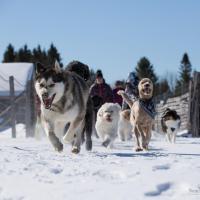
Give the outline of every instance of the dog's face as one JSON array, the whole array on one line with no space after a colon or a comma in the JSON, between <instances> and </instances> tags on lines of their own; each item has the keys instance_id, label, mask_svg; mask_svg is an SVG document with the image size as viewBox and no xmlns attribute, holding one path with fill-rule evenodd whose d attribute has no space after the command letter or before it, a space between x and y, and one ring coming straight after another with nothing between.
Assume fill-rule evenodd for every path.
<instances>
[{"instance_id":1,"label":"dog's face","mask_svg":"<svg viewBox=\"0 0 200 200\"><path fill-rule=\"evenodd\" d=\"M58 62L57 61L54 63L56 64L51 67L46 67L39 63L36 66L36 77L35 86L36 92L39 97L41 102L44 106L46 109L50 109L52 104L55 103L60 100L60 99L63 95L65 87L64 85L63 78L63 74Z\"/></svg>"},{"instance_id":2,"label":"dog's face","mask_svg":"<svg viewBox=\"0 0 200 200\"><path fill-rule=\"evenodd\" d=\"M153 94L153 85L152 81L148 78L143 78L139 83L138 87L139 93L139 97L142 99L148 99L152 98Z\"/></svg>"},{"instance_id":3,"label":"dog's face","mask_svg":"<svg viewBox=\"0 0 200 200\"><path fill-rule=\"evenodd\" d=\"M172 110L168 108L164 111L161 121L162 128L164 133L165 131L166 133L167 129L171 129L172 132L179 128L180 128L180 122L181 124L180 117L175 110Z\"/></svg>"},{"instance_id":4,"label":"dog's face","mask_svg":"<svg viewBox=\"0 0 200 200\"><path fill-rule=\"evenodd\" d=\"M118 120L119 116L119 111L121 110L121 106L120 108L119 104L115 103L116 104L112 103L106 103L102 105L97 114L97 117L101 119L102 120L109 122L111 122L115 120Z\"/></svg>"}]
</instances>

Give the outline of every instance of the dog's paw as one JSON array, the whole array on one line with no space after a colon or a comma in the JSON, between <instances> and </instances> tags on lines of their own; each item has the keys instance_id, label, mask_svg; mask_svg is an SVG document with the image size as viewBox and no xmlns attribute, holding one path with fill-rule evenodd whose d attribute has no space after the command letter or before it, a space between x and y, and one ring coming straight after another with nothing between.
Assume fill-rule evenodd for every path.
<instances>
[{"instance_id":1,"label":"dog's paw","mask_svg":"<svg viewBox=\"0 0 200 200\"><path fill-rule=\"evenodd\" d=\"M149 150L148 146L144 146L143 149L144 151L148 151Z\"/></svg>"},{"instance_id":2,"label":"dog's paw","mask_svg":"<svg viewBox=\"0 0 200 200\"><path fill-rule=\"evenodd\" d=\"M92 149L92 140L88 140L87 142L86 140L85 147L87 151L91 151Z\"/></svg>"},{"instance_id":3,"label":"dog's paw","mask_svg":"<svg viewBox=\"0 0 200 200\"><path fill-rule=\"evenodd\" d=\"M55 146L55 151L60 152L64 151L63 150L63 144L62 143L58 143L56 147Z\"/></svg>"},{"instance_id":4,"label":"dog's paw","mask_svg":"<svg viewBox=\"0 0 200 200\"><path fill-rule=\"evenodd\" d=\"M119 95L122 95L126 92L124 90L120 90L116 93Z\"/></svg>"},{"instance_id":5,"label":"dog's paw","mask_svg":"<svg viewBox=\"0 0 200 200\"><path fill-rule=\"evenodd\" d=\"M73 146L71 152L75 154L78 154L80 152L80 148L79 148L75 146Z\"/></svg>"},{"instance_id":6,"label":"dog's paw","mask_svg":"<svg viewBox=\"0 0 200 200\"><path fill-rule=\"evenodd\" d=\"M134 150L137 152L143 151L143 149L139 147L138 147Z\"/></svg>"},{"instance_id":7,"label":"dog's paw","mask_svg":"<svg viewBox=\"0 0 200 200\"><path fill-rule=\"evenodd\" d=\"M107 148L110 143L110 139L105 140L102 144L102 146L103 146Z\"/></svg>"}]
</instances>

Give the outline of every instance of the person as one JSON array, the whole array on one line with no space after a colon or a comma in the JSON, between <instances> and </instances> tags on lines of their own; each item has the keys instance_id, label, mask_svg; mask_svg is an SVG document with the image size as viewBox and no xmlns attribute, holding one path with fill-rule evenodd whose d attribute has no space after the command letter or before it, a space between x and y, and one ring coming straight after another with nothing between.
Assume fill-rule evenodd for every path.
<instances>
[{"instance_id":1,"label":"person","mask_svg":"<svg viewBox=\"0 0 200 200\"><path fill-rule=\"evenodd\" d=\"M113 102L113 96L111 87L105 82L103 75L101 70L97 70L96 75L95 83L90 87L90 95L93 101L95 112L96 114L101 105L102 105L107 102Z\"/></svg>"},{"instance_id":2,"label":"person","mask_svg":"<svg viewBox=\"0 0 200 200\"><path fill-rule=\"evenodd\" d=\"M118 91L120 90L124 90L123 83L122 81L117 80L115 83L115 88L113 90L113 103L118 103L122 108L122 103L123 101L122 96L117 94Z\"/></svg>"},{"instance_id":3,"label":"person","mask_svg":"<svg viewBox=\"0 0 200 200\"><path fill-rule=\"evenodd\" d=\"M126 81L125 92L130 98L138 98L139 93L138 91L138 87L139 79L135 73L136 72L130 72L128 75L128 77ZM127 103L123 100L122 106L122 110L130 109L129 108L129 107Z\"/></svg>"}]
</instances>

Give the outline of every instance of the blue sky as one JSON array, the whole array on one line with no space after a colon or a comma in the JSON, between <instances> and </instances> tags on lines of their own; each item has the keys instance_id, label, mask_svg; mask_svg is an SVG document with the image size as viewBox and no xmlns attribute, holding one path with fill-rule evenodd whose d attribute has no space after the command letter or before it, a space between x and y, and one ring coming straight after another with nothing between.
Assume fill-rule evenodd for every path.
<instances>
[{"instance_id":1,"label":"blue sky","mask_svg":"<svg viewBox=\"0 0 200 200\"><path fill-rule=\"evenodd\" d=\"M128 73L134 69L139 59L144 56L148 58L154 66L156 73L161 77L165 77L167 72L171 72L177 74L181 59L184 52L188 52L193 68L200 71L200 1L196 0L126 0L40 0L0 0L0 60L9 42L17 49L26 44L31 48L35 47L39 44L43 47L47 49L52 41L61 53L63 63L66 64L72 60L79 60L87 64L95 70L101 68L108 83L112 83L117 79L125 79Z\"/></svg>"}]
</instances>

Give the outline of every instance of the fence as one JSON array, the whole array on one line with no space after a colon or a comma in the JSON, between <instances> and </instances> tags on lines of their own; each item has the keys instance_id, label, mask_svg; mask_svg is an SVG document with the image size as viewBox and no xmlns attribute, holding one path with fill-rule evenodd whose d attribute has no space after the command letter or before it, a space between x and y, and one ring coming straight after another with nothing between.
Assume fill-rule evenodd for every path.
<instances>
[{"instance_id":1,"label":"fence","mask_svg":"<svg viewBox=\"0 0 200 200\"><path fill-rule=\"evenodd\" d=\"M190 128L189 127L189 123L188 125L189 119L189 93L187 93L178 97L169 98L165 101L160 101L160 103L157 103L156 106L156 110L157 114L155 120L155 127L154 127L156 131L161 132L161 116L164 110L167 108L175 109L177 112L181 117L181 125L180 129L182 130Z\"/></svg>"},{"instance_id":2,"label":"fence","mask_svg":"<svg viewBox=\"0 0 200 200\"><path fill-rule=\"evenodd\" d=\"M182 130L186 129L190 132L191 132L193 137L200 137L200 72L194 72L193 77L190 83L190 86L185 88L184 92L188 90L189 91L184 94L177 97L167 98L166 99L166 95L163 95L163 100L161 100L157 101L156 105L156 109L157 113L155 120L155 127L154 127L156 131L160 132L162 131L161 126L161 116L163 112L167 107L173 109L175 109L177 112L181 117L181 125L180 130Z\"/></svg>"},{"instance_id":3,"label":"fence","mask_svg":"<svg viewBox=\"0 0 200 200\"><path fill-rule=\"evenodd\" d=\"M13 138L17 137L16 132L16 124L19 123L24 123L26 126L26 136L29 137L35 136L34 135L35 113L35 111L34 104L35 106L34 95L33 88L33 82L34 81L30 80L26 83L25 89L21 93L16 96L15 87L16 82L14 77L10 75L9 80L9 95L3 96L0 97L0 104L1 102L0 111L0 129L2 130L6 128L11 127L12 129L12 138ZM19 81L18 84L20 84Z\"/></svg>"}]
</instances>

